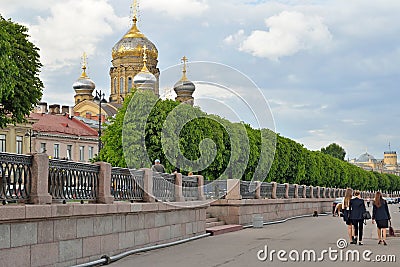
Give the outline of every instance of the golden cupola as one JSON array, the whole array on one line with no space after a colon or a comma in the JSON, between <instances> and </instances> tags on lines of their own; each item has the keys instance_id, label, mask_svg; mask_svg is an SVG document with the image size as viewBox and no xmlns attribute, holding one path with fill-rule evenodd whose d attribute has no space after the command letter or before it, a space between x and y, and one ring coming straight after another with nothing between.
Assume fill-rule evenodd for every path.
<instances>
[{"instance_id":1,"label":"golden cupola","mask_svg":"<svg viewBox=\"0 0 400 267\"><path fill-rule=\"evenodd\" d=\"M138 29L137 22L137 1L135 0L132 7L134 14L133 12L132 26L126 34L116 43L112 49L112 67L110 68L111 88L110 101L115 103L121 103L127 94L131 93L131 92L134 87L134 77L139 73L140 73L144 65L142 58L144 51L146 51L147 59L147 70L156 77L157 81L153 92L159 97L159 78L160 72L157 67L158 61L158 51L155 45Z\"/></svg>"}]
</instances>

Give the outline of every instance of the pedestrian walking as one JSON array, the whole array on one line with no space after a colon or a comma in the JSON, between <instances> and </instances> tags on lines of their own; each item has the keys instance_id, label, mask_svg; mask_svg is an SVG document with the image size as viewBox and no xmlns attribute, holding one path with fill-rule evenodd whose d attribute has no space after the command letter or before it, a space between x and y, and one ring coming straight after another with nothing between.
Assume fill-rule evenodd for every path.
<instances>
[{"instance_id":1,"label":"pedestrian walking","mask_svg":"<svg viewBox=\"0 0 400 267\"><path fill-rule=\"evenodd\" d=\"M345 196L342 203L343 216L343 220L344 220L347 226L348 235L349 237L350 243L353 242L353 228L352 223L350 217L350 202L352 198L352 194L353 192L351 188L347 188L345 194Z\"/></svg>"},{"instance_id":2,"label":"pedestrian walking","mask_svg":"<svg viewBox=\"0 0 400 267\"><path fill-rule=\"evenodd\" d=\"M374 199L373 206L372 219L372 223L376 222L379 242L377 243L387 245L386 240L386 228L388 228L388 223L391 219L391 217L389 211L387 202L383 199L381 192L377 192Z\"/></svg>"},{"instance_id":3,"label":"pedestrian walking","mask_svg":"<svg viewBox=\"0 0 400 267\"><path fill-rule=\"evenodd\" d=\"M359 191L355 191L354 196L354 198L350 200L350 218L354 227L354 237L351 243L353 244L357 244L357 239L359 245L363 245L362 241L363 235L363 231L364 221L363 214L366 210L365 204L363 199L362 199Z\"/></svg>"}]
</instances>

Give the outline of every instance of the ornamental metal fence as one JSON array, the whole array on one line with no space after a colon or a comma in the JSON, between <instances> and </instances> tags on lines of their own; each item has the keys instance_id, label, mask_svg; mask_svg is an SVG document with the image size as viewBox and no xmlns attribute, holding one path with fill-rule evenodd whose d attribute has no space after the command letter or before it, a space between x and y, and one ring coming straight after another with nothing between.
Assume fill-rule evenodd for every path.
<instances>
[{"instance_id":1,"label":"ornamental metal fence","mask_svg":"<svg viewBox=\"0 0 400 267\"><path fill-rule=\"evenodd\" d=\"M153 192L154 196L157 200L164 201L175 201L175 174L168 174L156 172L153 172Z\"/></svg>"},{"instance_id":2,"label":"ornamental metal fence","mask_svg":"<svg viewBox=\"0 0 400 267\"><path fill-rule=\"evenodd\" d=\"M316 198L318 194L318 188L317 187L313 187L313 197Z\"/></svg>"},{"instance_id":3,"label":"ornamental metal fence","mask_svg":"<svg viewBox=\"0 0 400 267\"><path fill-rule=\"evenodd\" d=\"M306 198L311 198L311 192L312 194L311 190L311 187L310 186L306 186Z\"/></svg>"},{"instance_id":4,"label":"ornamental metal fence","mask_svg":"<svg viewBox=\"0 0 400 267\"><path fill-rule=\"evenodd\" d=\"M290 198L295 198L295 185L291 184L289 185L288 196Z\"/></svg>"},{"instance_id":5,"label":"ornamental metal fence","mask_svg":"<svg viewBox=\"0 0 400 267\"><path fill-rule=\"evenodd\" d=\"M4 205L7 202L24 202L29 199L31 190L31 176L32 156L7 153L0 153L0 200L2 200Z\"/></svg>"},{"instance_id":6,"label":"ornamental metal fence","mask_svg":"<svg viewBox=\"0 0 400 267\"><path fill-rule=\"evenodd\" d=\"M49 189L48 191L52 198L58 200L96 200L99 174L99 166L94 164L90 164L74 162L63 160L49 159L49 168L48 183Z\"/></svg>"},{"instance_id":7,"label":"ornamental metal fence","mask_svg":"<svg viewBox=\"0 0 400 267\"><path fill-rule=\"evenodd\" d=\"M263 198L272 198L272 183L267 182L263 182L261 185L260 190L260 196Z\"/></svg>"},{"instance_id":8,"label":"ornamental metal fence","mask_svg":"<svg viewBox=\"0 0 400 267\"><path fill-rule=\"evenodd\" d=\"M304 190L305 190L304 186L299 186L298 189L298 197L300 198L304 198Z\"/></svg>"},{"instance_id":9,"label":"ornamental metal fence","mask_svg":"<svg viewBox=\"0 0 400 267\"><path fill-rule=\"evenodd\" d=\"M204 191L204 196L208 199L216 199L223 198L227 193L227 180L216 180L212 181L208 180L205 180L203 189Z\"/></svg>"},{"instance_id":10,"label":"ornamental metal fence","mask_svg":"<svg viewBox=\"0 0 400 267\"><path fill-rule=\"evenodd\" d=\"M277 184L276 194L276 198L285 198L286 190L286 185L284 184Z\"/></svg>"},{"instance_id":11,"label":"ornamental metal fence","mask_svg":"<svg viewBox=\"0 0 400 267\"><path fill-rule=\"evenodd\" d=\"M123 168L113 167L111 171L111 185L110 187L111 191L111 195L114 196L114 200L121 201L143 201L144 191L144 170L139 170Z\"/></svg>"},{"instance_id":12,"label":"ornamental metal fence","mask_svg":"<svg viewBox=\"0 0 400 267\"><path fill-rule=\"evenodd\" d=\"M182 175L182 193L185 199L185 201L190 201L197 200L199 197L198 179L197 176L188 176Z\"/></svg>"},{"instance_id":13,"label":"ornamental metal fence","mask_svg":"<svg viewBox=\"0 0 400 267\"><path fill-rule=\"evenodd\" d=\"M247 199L254 199L255 197L256 186L257 186L255 182L245 181L240 181L240 193L242 197L242 198Z\"/></svg>"}]
</instances>

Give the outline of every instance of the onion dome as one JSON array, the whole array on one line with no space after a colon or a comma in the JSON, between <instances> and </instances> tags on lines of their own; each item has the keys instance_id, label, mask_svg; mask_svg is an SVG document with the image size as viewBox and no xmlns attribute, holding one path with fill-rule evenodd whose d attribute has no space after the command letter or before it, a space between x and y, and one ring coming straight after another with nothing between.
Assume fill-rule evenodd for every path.
<instances>
[{"instance_id":1,"label":"onion dome","mask_svg":"<svg viewBox=\"0 0 400 267\"><path fill-rule=\"evenodd\" d=\"M95 83L87 76L86 71L86 67L85 65L82 67L83 71L81 75L73 84L73 89L77 90L78 89L85 89L94 90L95 88Z\"/></svg>"},{"instance_id":2,"label":"onion dome","mask_svg":"<svg viewBox=\"0 0 400 267\"><path fill-rule=\"evenodd\" d=\"M74 82L72 86L75 91L75 97L74 95L75 103L76 104L77 104L85 100L90 100L93 98L92 93L95 88L95 83L87 76L86 71L86 62L87 58L85 52L83 55L82 73L80 77Z\"/></svg>"},{"instance_id":3,"label":"onion dome","mask_svg":"<svg viewBox=\"0 0 400 267\"><path fill-rule=\"evenodd\" d=\"M158 51L155 45L142 33L141 33L137 27L137 20L136 15L133 18L133 24L131 28L122 38L122 39L117 42L112 49L112 58L114 59L127 56L133 56L140 57L142 53L142 49L145 45L148 50L148 56L153 59L158 59Z\"/></svg>"},{"instance_id":4,"label":"onion dome","mask_svg":"<svg viewBox=\"0 0 400 267\"><path fill-rule=\"evenodd\" d=\"M174 91L175 91L177 95L176 100L180 102L187 102L192 105L193 105L193 96L192 96L195 90L195 86L194 83L189 80L188 79L186 75L187 69L186 71L186 66L187 58L184 56L182 60L184 64L183 69L183 73L182 77L179 81L175 83L174 87Z\"/></svg>"},{"instance_id":5,"label":"onion dome","mask_svg":"<svg viewBox=\"0 0 400 267\"><path fill-rule=\"evenodd\" d=\"M147 65L147 57L146 53L147 51L147 47L148 46L144 45L143 50L143 67L142 69L138 74L134 76L133 81L134 84L137 89L144 90L154 90L155 86L157 82L157 78L148 70Z\"/></svg>"}]
</instances>

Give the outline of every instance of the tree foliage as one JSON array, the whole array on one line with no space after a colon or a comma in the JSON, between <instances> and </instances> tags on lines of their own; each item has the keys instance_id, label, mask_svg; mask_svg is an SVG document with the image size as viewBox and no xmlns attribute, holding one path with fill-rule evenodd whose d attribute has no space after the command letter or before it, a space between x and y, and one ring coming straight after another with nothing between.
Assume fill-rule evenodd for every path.
<instances>
[{"instance_id":1,"label":"tree foliage","mask_svg":"<svg viewBox=\"0 0 400 267\"><path fill-rule=\"evenodd\" d=\"M192 171L202 174L206 179L227 178L239 178L243 180L259 180L320 186L344 188L349 187L361 190L380 190L389 191L400 190L400 177L393 175L374 172L364 170L343 160L321 151L310 151L301 144L266 129L255 129L246 124L230 122L215 115L209 115L198 108L187 105L181 105L177 102L169 100L159 100L152 93L134 92L134 100L127 98L122 108L112 122L106 129L103 138L104 146L98 159L109 162L114 166L136 168L149 167L152 161L157 158L161 160L168 172L177 167L184 173ZM153 103L149 111L148 103Z\"/></svg>"},{"instance_id":2,"label":"tree foliage","mask_svg":"<svg viewBox=\"0 0 400 267\"><path fill-rule=\"evenodd\" d=\"M344 160L345 158L346 153L344 149L344 148L335 143L333 143L331 144L325 148L321 148L321 152L323 153L339 159Z\"/></svg>"},{"instance_id":3,"label":"tree foliage","mask_svg":"<svg viewBox=\"0 0 400 267\"><path fill-rule=\"evenodd\" d=\"M15 123L24 122L26 117L41 98L43 85L39 77L39 71L42 65L39 60L38 48L28 40L27 28L21 25L14 23L10 20L6 20L0 16L0 99L1 103L0 110L0 128L4 128L7 123Z\"/></svg>"}]
</instances>

